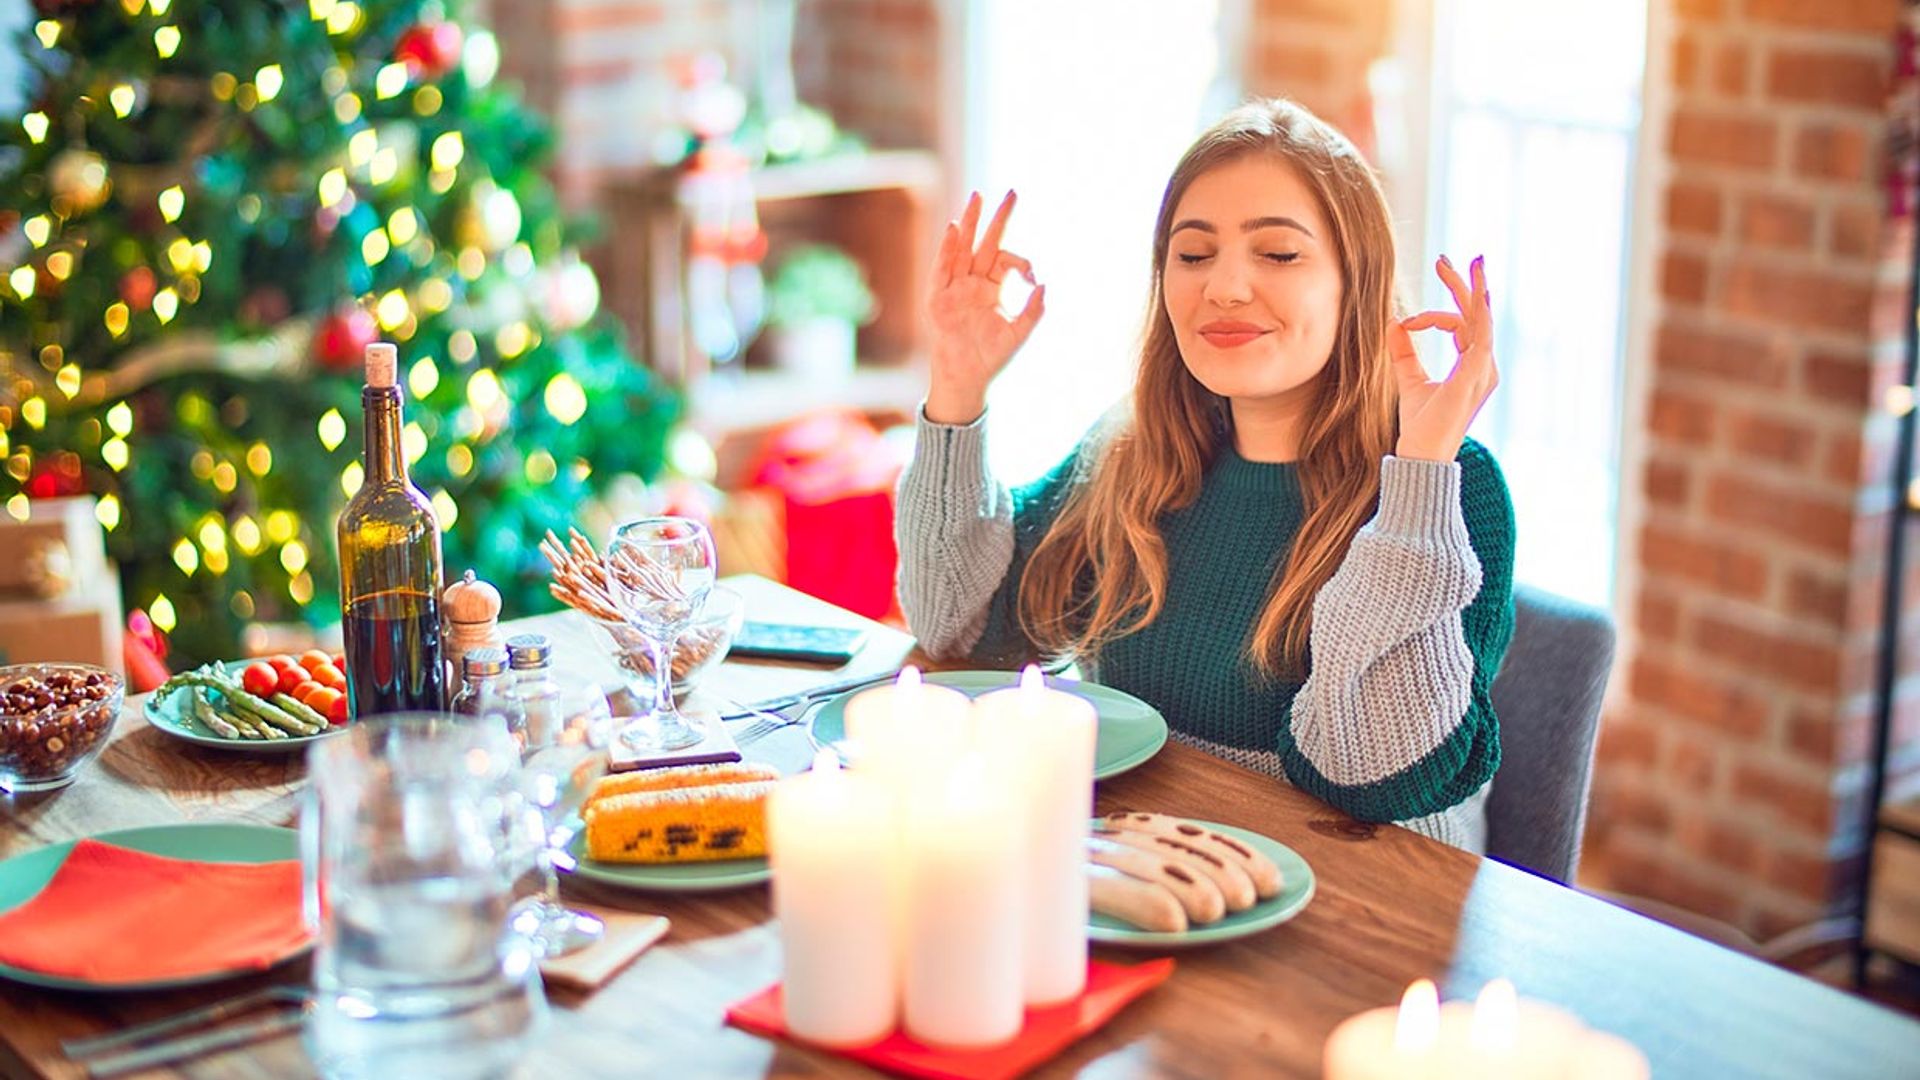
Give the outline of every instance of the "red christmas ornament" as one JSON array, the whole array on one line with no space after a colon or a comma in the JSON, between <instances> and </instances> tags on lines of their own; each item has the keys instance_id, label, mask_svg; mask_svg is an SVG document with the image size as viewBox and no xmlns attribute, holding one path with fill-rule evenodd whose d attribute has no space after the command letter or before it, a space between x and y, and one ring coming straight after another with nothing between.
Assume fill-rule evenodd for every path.
<instances>
[{"instance_id":1,"label":"red christmas ornament","mask_svg":"<svg viewBox=\"0 0 1920 1080\"><path fill-rule=\"evenodd\" d=\"M29 498L40 499L79 495L86 491L81 461L77 455L69 452L61 452L38 461L23 488Z\"/></svg>"},{"instance_id":2,"label":"red christmas ornament","mask_svg":"<svg viewBox=\"0 0 1920 1080\"><path fill-rule=\"evenodd\" d=\"M464 41L463 31L457 23L443 21L418 24L405 31L396 45L394 58L406 64L412 76L438 79L460 63Z\"/></svg>"},{"instance_id":3,"label":"red christmas ornament","mask_svg":"<svg viewBox=\"0 0 1920 1080\"><path fill-rule=\"evenodd\" d=\"M141 266L133 269L123 276L119 285L119 296L134 311L143 311L149 308L157 290L157 282L153 272L149 267Z\"/></svg>"},{"instance_id":4,"label":"red christmas ornament","mask_svg":"<svg viewBox=\"0 0 1920 1080\"><path fill-rule=\"evenodd\" d=\"M324 319L317 330L313 343L313 357L320 365L330 371L345 372L353 370L359 364L367 346L377 340L378 328L373 315L359 308L347 308L335 312Z\"/></svg>"}]
</instances>

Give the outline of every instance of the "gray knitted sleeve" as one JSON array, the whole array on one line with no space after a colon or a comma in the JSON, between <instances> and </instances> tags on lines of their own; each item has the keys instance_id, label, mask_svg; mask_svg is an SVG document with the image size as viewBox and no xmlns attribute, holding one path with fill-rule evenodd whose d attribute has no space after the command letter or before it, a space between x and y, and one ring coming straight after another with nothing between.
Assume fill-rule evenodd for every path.
<instances>
[{"instance_id":1,"label":"gray knitted sleeve","mask_svg":"<svg viewBox=\"0 0 1920 1080\"><path fill-rule=\"evenodd\" d=\"M985 458L985 415L968 425L943 425L928 420L922 411L917 422L915 454L899 480L895 529L899 555L898 585L903 612L925 651L936 659L956 659L968 656L981 639L993 598L1007 575L1015 551L1011 493L990 475Z\"/></svg>"},{"instance_id":2,"label":"gray knitted sleeve","mask_svg":"<svg viewBox=\"0 0 1920 1080\"><path fill-rule=\"evenodd\" d=\"M1478 796L1498 762L1497 731L1489 708L1476 708L1476 662L1463 628L1462 613L1480 592L1483 576L1460 505L1461 464L1389 458L1384 459L1379 512L1355 537L1341 566L1316 597L1310 639L1311 674L1297 694L1282 734L1281 754L1295 783L1363 820L1406 821L1461 807L1480 813Z\"/></svg>"}]
</instances>

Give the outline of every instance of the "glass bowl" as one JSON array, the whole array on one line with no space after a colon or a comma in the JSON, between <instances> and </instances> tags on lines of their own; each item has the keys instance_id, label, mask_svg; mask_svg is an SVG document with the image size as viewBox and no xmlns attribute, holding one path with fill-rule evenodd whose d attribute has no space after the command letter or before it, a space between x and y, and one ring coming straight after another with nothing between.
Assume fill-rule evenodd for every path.
<instances>
[{"instance_id":1,"label":"glass bowl","mask_svg":"<svg viewBox=\"0 0 1920 1080\"><path fill-rule=\"evenodd\" d=\"M742 595L725 585L714 585L701 611L679 637L672 657L673 693L678 699L696 688L701 678L721 663L744 622L745 608ZM650 700L655 686L651 648L643 634L628 623L591 619L601 643L615 661L631 693L642 700Z\"/></svg>"},{"instance_id":2,"label":"glass bowl","mask_svg":"<svg viewBox=\"0 0 1920 1080\"><path fill-rule=\"evenodd\" d=\"M104 668L78 663L34 663L0 667L0 792L31 792L51 790L71 783L82 766L104 748L124 704L125 684L121 676Z\"/></svg>"}]
</instances>

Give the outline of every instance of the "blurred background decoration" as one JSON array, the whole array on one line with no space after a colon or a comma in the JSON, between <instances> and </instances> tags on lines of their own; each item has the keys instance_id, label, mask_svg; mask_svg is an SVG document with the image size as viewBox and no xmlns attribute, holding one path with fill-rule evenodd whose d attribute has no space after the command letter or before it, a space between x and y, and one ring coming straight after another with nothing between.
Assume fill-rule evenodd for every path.
<instances>
[{"instance_id":1,"label":"blurred background decoration","mask_svg":"<svg viewBox=\"0 0 1920 1080\"><path fill-rule=\"evenodd\" d=\"M358 372L362 347L378 337L400 342L409 400L406 445L414 477L441 514L450 571L472 567L501 587L513 611L550 607L530 538L565 525L615 477L657 474L679 405L674 393L625 350L619 329L599 314L599 285L544 173L552 148L548 125L495 83L500 46L492 33L465 22L459 2L45 2L20 43L32 86L22 120L5 128L0 156L0 356L5 358L6 511L25 520L31 500L90 493L122 576L125 601L171 637L177 664L238 654L242 627L259 620L338 621L332 519L359 480Z\"/></svg>"}]
</instances>

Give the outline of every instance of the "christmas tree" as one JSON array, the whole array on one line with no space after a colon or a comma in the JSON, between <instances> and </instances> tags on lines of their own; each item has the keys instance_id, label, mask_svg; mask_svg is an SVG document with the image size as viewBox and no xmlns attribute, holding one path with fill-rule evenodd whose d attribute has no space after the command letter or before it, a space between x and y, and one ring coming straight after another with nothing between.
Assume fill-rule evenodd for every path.
<instances>
[{"instance_id":1,"label":"christmas tree","mask_svg":"<svg viewBox=\"0 0 1920 1080\"><path fill-rule=\"evenodd\" d=\"M378 337L398 342L409 396L406 447L415 480L441 513L449 575L471 566L501 588L511 615L552 608L534 541L618 478L655 474L678 404L596 314L599 290L540 170L549 152L546 125L493 82L500 54L491 34L459 23L457 4L402 0L36 0L38 19L19 43L36 77L25 116L0 135L0 451L0 504L23 520L38 497L93 492L129 608L148 611L185 663L236 654L240 630L252 620L338 621L333 519L359 480L359 364L364 345Z\"/></svg>"}]
</instances>

